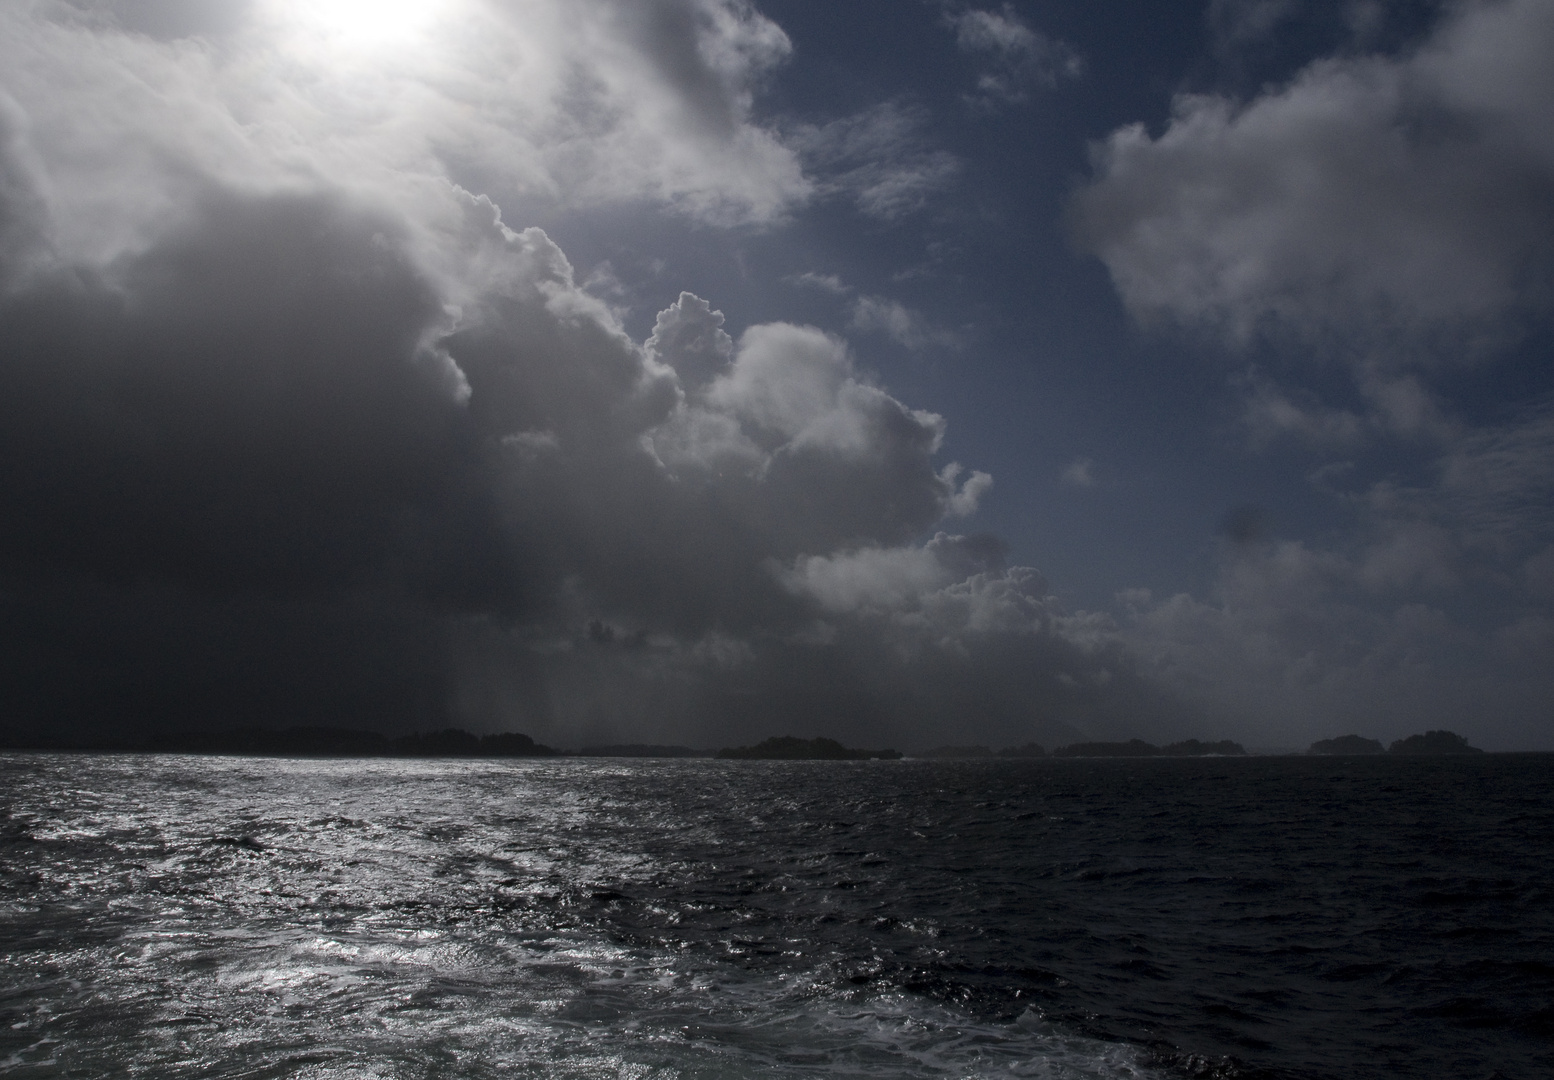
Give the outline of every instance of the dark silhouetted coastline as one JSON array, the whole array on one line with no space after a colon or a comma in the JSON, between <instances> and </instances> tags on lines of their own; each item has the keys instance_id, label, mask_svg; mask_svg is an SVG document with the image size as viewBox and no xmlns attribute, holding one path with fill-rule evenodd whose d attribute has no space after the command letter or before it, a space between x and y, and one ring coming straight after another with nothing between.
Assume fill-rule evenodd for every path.
<instances>
[{"instance_id":1,"label":"dark silhouetted coastline","mask_svg":"<svg viewBox=\"0 0 1554 1080\"><path fill-rule=\"evenodd\" d=\"M1378 740L1351 734L1330 739L1320 740L1312 744L1307 752L1314 755L1370 755L1386 753L1386 747Z\"/></svg>"},{"instance_id":2,"label":"dark silhouetted coastline","mask_svg":"<svg viewBox=\"0 0 1554 1080\"><path fill-rule=\"evenodd\" d=\"M770 737L753 746L720 749L716 756L721 759L748 760L847 760L896 759L902 756L898 751L889 749L874 751L846 747L832 739L820 737L807 740L792 736Z\"/></svg>"},{"instance_id":3,"label":"dark silhouetted coastline","mask_svg":"<svg viewBox=\"0 0 1554 1080\"><path fill-rule=\"evenodd\" d=\"M1160 749L1161 754L1167 756L1244 756L1247 752L1242 745L1231 740L1222 740L1215 742L1203 742L1197 739L1189 739L1184 741L1168 744Z\"/></svg>"},{"instance_id":4,"label":"dark silhouetted coastline","mask_svg":"<svg viewBox=\"0 0 1554 1080\"><path fill-rule=\"evenodd\" d=\"M1433 756L1484 753L1481 749L1471 746L1465 737L1447 730L1433 730L1420 734L1415 734L1393 742L1390 746L1388 752L1395 755Z\"/></svg>"},{"instance_id":5,"label":"dark silhouetted coastline","mask_svg":"<svg viewBox=\"0 0 1554 1080\"><path fill-rule=\"evenodd\" d=\"M1108 742L1104 741L1076 743L1053 750L1051 757L1139 757L1162 756L1172 757L1193 756L1247 756L1247 751L1242 745L1231 740L1204 742L1194 738L1169 744L1161 747L1136 738L1121 742Z\"/></svg>"}]
</instances>

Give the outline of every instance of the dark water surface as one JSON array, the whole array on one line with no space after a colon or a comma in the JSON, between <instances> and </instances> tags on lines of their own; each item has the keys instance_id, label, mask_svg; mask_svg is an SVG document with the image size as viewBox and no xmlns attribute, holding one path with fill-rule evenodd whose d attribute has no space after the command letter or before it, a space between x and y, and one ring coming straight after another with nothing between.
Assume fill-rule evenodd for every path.
<instances>
[{"instance_id":1,"label":"dark water surface","mask_svg":"<svg viewBox=\"0 0 1554 1080\"><path fill-rule=\"evenodd\" d=\"M690 1077L1546 1077L1554 1075L1554 757L813 763L589 760L370 761L0 754L0 1072L7 1077L608 1077L614 1080Z\"/></svg>"}]
</instances>

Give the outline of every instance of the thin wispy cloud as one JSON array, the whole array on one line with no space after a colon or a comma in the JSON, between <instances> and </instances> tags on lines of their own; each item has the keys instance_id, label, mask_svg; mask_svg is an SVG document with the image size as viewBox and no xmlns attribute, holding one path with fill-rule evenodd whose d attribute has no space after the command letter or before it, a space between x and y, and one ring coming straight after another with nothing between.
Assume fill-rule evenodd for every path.
<instances>
[{"instance_id":1,"label":"thin wispy cloud","mask_svg":"<svg viewBox=\"0 0 1554 1080\"><path fill-rule=\"evenodd\" d=\"M1070 462L1061 472L1060 479L1067 486L1079 488L1089 488L1094 486L1096 482L1094 461L1086 457L1079 457Z\"/></svg>"},{"instance_id":2,"label":"thin wispy cloud","mask_svg":"<svg viewBox=\"0 0 1554 1080\"><path fill-rule=\"evenodd\" d=\"M850 295L854 290L835 274L825 274L812 271L806 271L799 274L791 275L784 279L789 283L804 288L814 289L839 296Z\"/></svg>"},{"instance_id":3,"label":"thin wispy cloud","mask_svg":"<svg viewBox=\"0 0 1554 1080\"><path fill-rule=\"evenodd\" d=\"M1011 104L1026 101L1033 87L1053 88L1062 80L1078 78L1084 71L1084 61L1072 47L1033 28L1007 4L998 10L970 9L949 11L944 17L955 33L957 44L962 51L979 58L984 66L978 77L974 100L985 105Z\"/></svg>"},{"instance_id":4,"label":"thin wispy cloud","mask_svg":"<svg viewBox=\"0 0 1554 1080\"><path fill-rule=\"evenodd\" d=\"M895 300L879 296L867 295L855 299L850 308L850 325L853 329L867 333L881 333L905 348L915 351L931 348L955 349L961 344L961 337L954 332L935 326L919 312Z\"/></svg>"},{"instance_id":5,"label":"thin wispy cloud","mask_svg":"<svg viewBox=\"0 0 1554 1080\"><path fill-rule=\"evenodd\" d=\"M790 132L785 143L794 149L807 166L820 193L847 197L866 215L889 221L920 211L930 200L954 186L962 165L950 152L934 147L924 133L927 118L920 109L891 100L857 114L818 125L799 126Z\"/></svg>"}]
</instances>

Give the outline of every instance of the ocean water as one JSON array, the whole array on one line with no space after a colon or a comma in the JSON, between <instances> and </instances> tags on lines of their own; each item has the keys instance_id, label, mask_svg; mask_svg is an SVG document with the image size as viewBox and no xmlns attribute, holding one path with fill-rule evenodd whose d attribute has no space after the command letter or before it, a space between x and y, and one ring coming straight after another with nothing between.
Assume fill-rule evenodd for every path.
<instances>
[{"instance_id":1,"label":"ocean water","mask_svg":"<svg viewBox=\"0 0 1554 1080\"><path fill-rule=\"evenodd\" d=\"M1554 758L1093 760L821 763L589 760L341 760L0 754L0 1073L7 1077L391 1078L1058 1077L1542 1078L1554 1075Z\"/></svg>"}]
</instances>

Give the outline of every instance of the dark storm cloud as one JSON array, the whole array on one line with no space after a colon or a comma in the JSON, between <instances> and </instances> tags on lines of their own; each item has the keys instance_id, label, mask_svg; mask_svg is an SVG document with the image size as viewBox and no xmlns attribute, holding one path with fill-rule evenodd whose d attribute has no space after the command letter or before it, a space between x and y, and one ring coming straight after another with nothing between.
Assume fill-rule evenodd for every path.
<instances>
[{"instance_id":1,"label":"dark storm cloud","mask_svg":"<svg viewBox=\"0 0 1554 1080\"><path fill-rule=\"evenodd\" d=\"M846 343L813 328L769 323L730 340L721 313L689 293L661 314L646 347L629 340L609 310L577 286L569 262L541 231L510 232L488 202L465 197L465 247L487 284L451 316L399 224L332 195L239 196L213 188L149 247L96 268L62 262L19 242L10 247L13 283L0 308L4 423L0 547L20 671L11 690L24 719L132 724L377 716L379 722L530 726L550 738L650 730L713 741L797 715L816 726L881 742L950 721L955 701L976 701L982 730L1053 739L1056 723L1105 717L1118 654L1076 643L1030 571L1005 568L997 541L943 536L920 548L911 539L948 515L971 513L989 478L936 462L946 423L902 403L858 374ZM20 191L11 219L25 222L30 200Z\"/></svg>"},{"instance_id":2,"label":"dark storm cloud","mask_svg":"<svg viewBox=\"0 0 1554 1080\"><path fill-rule=\"evenodd\" d=\"M6 727L40 730L81 729L122 737L147 727L282 721L402 726L446 717L450 690L441 621L449 612L511 610L520 579L501 527L482 449L424 338L443 315L427 280L408 264L391 224L323 197L246 198L212 191L182 224L149 249L99 269L54 264L39 246L38 199L10 190L0 208L19 224L5 250L8 287L0 298L0 602L4 610Z\"/></svg>"},{"instance_id":3,"label":"dark storm cloud","mask_svg":"<svg viewBox=\"0 0 1554 1080\"><path fill-rule=\"evenodd\" d=\"M800 560L780 577L795 603L769 609L763 625L707 632L695 640L652 631L623 617L540 642L471 623L460 655L462 692L589 740L612 732L653 731L702 745L762 731L826 732L860 744L922 746L960 732L1001 743L1040 738L1059 745L1076 739L1080 730L1121 733L1137 729L1141 715L1162 731L1192 728L1194 717L1143 680L1105 622L1056 613L1039 577L1026 569L995 570L997 542L942 537L922 549L869 549L828 560ZM891 563L923 563L898 574Z\"/></svg>"},{"instance_id":4,"label":"dark storm cloud","mask_svg":"<svg viewBox=\"0 0 1554 1080\"><path fill-rule=\"evenodd\" d=\"M205 584L287 591L335 590L372 582L388 572L403 544L451 545L432 534L457 522L474 532L456 541L466 560L480 550L481 516L457 505L462 475L479 466L463 417L421 342L442 312L426 281L409 266L383 223L321 198L241 199L212 194L203 208L153 248L98 271L69 267L29 275L0 300L0 334L4 339L0 491L7 508L0 542L11 556L126 581L144 575L197 587Z\"/></svg>"},{"instance_id":5,"label":"dark storm cloud","mask_svg":"<svg viewBox=\"0 0 1554 1080\"><path fill-rule=\"evenodd\" d=\"M699 95L664 64L609 65L638 54L606 3L511 22L500 9L474 8L493 75L531 80L517 95L547 101L565 72L603 56L595 97L614 119L557 147L553 115L485 117L443 97L447 43L393 66L395 91L419 85L424 109L378 128L383 113L358 108L386 84L379 58L351 51L319 58L309 27L294 41L284 5L101 4L12 7L0 14L0 238L4 465L0 467L0 565L6 609L6 724L116 726L312 720L382 725L522 721L491 710L461 712L451 641L459 618L531 625L555 613L561 577L589 568L584 512L560 513L554 535L525 504L524 455L555 449L558 436L520 426L537 416L600 466L555 498L613 521L607 491L649 459L617 450L673 401L673 387L638 404L617 382L643 374L635 348L597 320L502 302L501 277L529 273L494 222L494 208L464 195L411 149L425 139L479 149L519 180L584 168L596 197L665 189L687 209L765 215L796 191L784 151L745 122L747 76L782 35L739 4L659 5L694 12L695 38L676 54L717 75ZM719 131L675 141L685 108L723 117ZM445 349L457 345L484 381L479 403ZM171 38L230 31L219 50ZM573 343L589 362L568 368ZM610 437L581 436L597 420Z\"/></svg>"},{"instance_id":6,"label":"dark storm cloud","mask_svg":"<svg viewBox=\"0 0 1554 1080\"><path fill-rule=\"evenodd\" d=\"M662 313L645 350L625 339L605 312L572 285L564 257L543 235L531 230L512 241L537 270L531 290L515 290L485 308L473 329L452 334L444 345L471 382L469 409L476 426L501 445L506 467L499 481L521 549L542 563L546 580L570 580L567 598L632 629L698 636L711 630L771 632L802 616L769 568L769 561L864 542L903 543L976 495L933 461L944 431L941 418L912 410L856 376L845 344L812 328L775 324L750 328L737 345L719 329L724 316L690 293ZM555 317L574 303L573 318Z\"/></svg>"},{"instance_id":7,"label":"dark storm cloud","mask_svg":"<svg viewBox=\"0 0 1554 1080\"><path fill-rule=\"evenodd\" d=\"M0 731L32 737L104 739L134 743L152 731L262 725L312 725L408 730L453 719L449 707L455 693L444 627L414 607L372 596L323 597L189 589L158 581L119 582L9 560L0 572L0 654L0 690L7 710Z\"/></svg>"}]
</instances>

